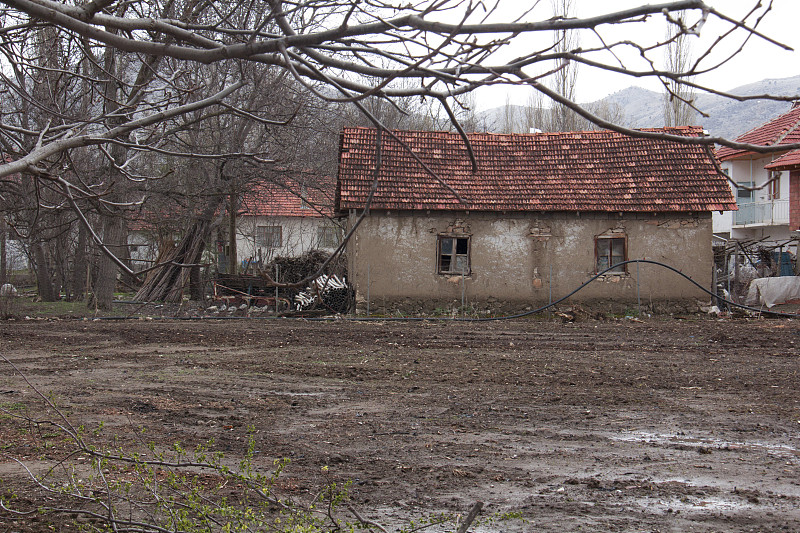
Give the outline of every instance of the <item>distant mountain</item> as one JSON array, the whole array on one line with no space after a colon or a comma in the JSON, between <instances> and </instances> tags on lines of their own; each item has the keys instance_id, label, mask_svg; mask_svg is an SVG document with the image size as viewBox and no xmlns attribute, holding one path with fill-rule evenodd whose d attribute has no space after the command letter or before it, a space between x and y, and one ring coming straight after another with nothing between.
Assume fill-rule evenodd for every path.
<instances>
[{"instance_id":1,"label":"distant mountain","mask_svg":"<svg viewBox=\"0 0 800 533\"><path fill-rule=\"evenodd\" d=\"M694 124L703 126L711 135L733 139L790 109L790 103L770 100L738 101L715 95L704 94L697 98L697 107L709 115L707 118L697 115ZM591 106L618 105L624 113L623 125L635 128L660 127L664 125L663 114L663 96L656 92L634 86L614 93L603 99L586 105ZM768 79L730 89L728 93L744 96L767 94L777 94L790 95L800 94L800 76L778 79ZM486 127L487 131L501 131L506 120L504 105L477 114L478 123ZM514 115L522 116L523 106L512 106Z\"/></svg>"},{"instance_id":2,"label":"distant mountain","mask_svg":"<svg viewBox=\"0 0 800 533\"><path fill-rule=\"evenodd\" d=\"M722 136L732 139L787 111L792 105L788 102L761 100L740 102L713 95L704 95L698 98L698 107L710 115L708 118L699 118L700 123L714 136ZM768 94L800 95L800 76L779 79L768 79L734 88L729 93L745 96Z\"/></svg>"}]
</instances>

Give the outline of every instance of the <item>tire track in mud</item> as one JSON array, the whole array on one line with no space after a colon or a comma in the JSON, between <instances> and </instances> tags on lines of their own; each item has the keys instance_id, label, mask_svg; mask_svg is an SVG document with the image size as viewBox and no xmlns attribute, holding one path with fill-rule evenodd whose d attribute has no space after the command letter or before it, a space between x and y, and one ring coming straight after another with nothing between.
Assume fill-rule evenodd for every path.
<instances>
[{"instance_id":1,"label":"tire track in mud","mask_svg":"<svg viewBox=\"0 0 800 533\"><path fill-rule=\"evenodd\" d=\"M327 465L336 479L354 480L353 495L359 506L402 517L440 510L461 512L477 499L487 502L487 512L518 510L531 522L525 525L502 524L484 531L645 530L773 531L800 530L800 461L796 452L800 434L798 328L790 321L701 321L619 321L564 324L535 320L490 324L243 322L57 322L42 324L15 323L0 330L0 348L36 383L66 402L71 413L87 422L107 421L128 445L136 443L135 430L145 426L149 437L165 445L177 440L189 445L211 439L233 457L241 452L249 427L254 427L259 464L269 465L274 457L291 457L290 476L309 491L320 482L320 468ZM22 385L5 372L0 378L1 402L28 401Z\"/></svg>"}]
</instances>

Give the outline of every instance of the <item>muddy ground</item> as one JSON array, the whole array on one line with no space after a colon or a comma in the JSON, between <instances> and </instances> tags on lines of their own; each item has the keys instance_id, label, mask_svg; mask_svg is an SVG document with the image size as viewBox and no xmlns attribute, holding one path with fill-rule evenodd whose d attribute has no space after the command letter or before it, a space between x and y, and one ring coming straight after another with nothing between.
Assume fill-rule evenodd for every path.
<instances>
[{"instance_id":1,"label":"muddy ground","mask_svg":"<svg viewBox=\"0 0 800 533\"><path fill-rule=\"evenodd\" d=\"M485 501L483 516L517 510L525 520L486 522L474 531L800 531L800 322L788 320L651 320L639 323L628 320L588 321L570 324L538 320L481 323L248 321L15 321L0 323L0 350L38 387L54 395L75 421L92 426L101 421L125 438L141 425L159 444L175 441L191 444L210 439L231 458L242 454L248 426L254 425L258 463L267 470L275 457L292 459L284 474L297 494L314 493L325 481L322 466L337 480L352 480L352 503L367 516L396 528L406 518L437 512L465 513L475 501ZM36 459L8 418L0 420L2 489L25 487L9 456ZM0 405L35 404L33 392L5 364L0 373ZM40 527L1 515L0 532Z\"/></svg>"}]
</instances>

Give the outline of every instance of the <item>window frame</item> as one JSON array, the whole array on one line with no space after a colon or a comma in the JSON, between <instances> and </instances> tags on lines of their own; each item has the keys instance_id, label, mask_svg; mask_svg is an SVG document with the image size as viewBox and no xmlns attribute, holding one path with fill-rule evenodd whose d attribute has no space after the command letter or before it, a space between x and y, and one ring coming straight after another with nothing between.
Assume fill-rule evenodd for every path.
<instances>
[{"instance_id":1,"label":"window frame","mask_svg":"<svg viewBox=\"0 0 800 533\"><path fill-rule=\"evenodd\" d=\"M769 174L769 181L768 200L776 200L780 199L780 191L781 173L779 172L771 171Z\"/></svg>"},{"instance_id":2,"label":"window frame","mask_svg":"<svg viewBox=\"0 0 800 533\"><path fill-rule=\"evenodd\" d=\"M601 257L600 250L600 245L601 241L608 241L608 254L606 258L609 267L613 266L614 250L614 241L621 241L622 247L622 262L628 261L628 254L627 235L612 236L606 235L595 236L595 273L598 274L604 270L600 268L600 261ZM625 264L612 270L608 270L604 275L619 275L628 273L627 264Z\"/></svg>"},{"instance_id":3,"label":"window frame","mask_svg":"<svg viewBox=\"0 0 800 533\"><path fill-rule=\"evenodd\" d=\"M300 191L301 209L305 210L307 209L311 209L311 206L308 200L308 191L305 185L302 185Z\"/></svg>"},{"instance_id":4,"label":"window frame","mask_svg":"<svg viewBox=\"0 0 800 533\"><path fill-rule=\"evenodd\" d=\"M338 226L326 225L321 225L317 227L317 239L318 247L323 248L337 248L341 243L341 230ZM329 232L333 237L333 244L327 244L328 241L325 240L324 235Z\"/></svg>"},{"instance_id":5,"label":"window frame","mask_svg":"<svg viewBox=\"0 0 800 533\"><path fill-rule=\"evenodd\" d=\"M257 247L274 249L283 247L283 237L282 226L278 225L257 225L255 233L255 242ZM267 230L277 230L277 240L273 234L272 242L268 242L267 235ZM263 234L258 234L263 230Z\"/></svg>"},{"instance_id":6,"label":"window frame","mask_svg":"<svg viewBox=\"0 0 800 533\"><path fill-rule=\"evenodd\" d=\"M437 236L436 259L436 270L439 275L462 275L466 276L471 275L471 235L457 234L459 235L447 234L441 234ZM458 257L466 257L466 270L464 271L454 269ZM447 240L452 240L452 252L448 254L443 254L443 242ZM458 240L466 240L466 253L458 253ZM443 258L449 255L449 269L443 269Z\"/></svg>"},{"instance_id":7,"label":"window frame","mask_svg":"<svg viewBox=\"0 0 800 533\"><path fill-rule=\"evenodd\" d=\"M751 181L746 182L737 182L736 200L738 204L741 200L747 200L743 203L749 203L755 201L755 184Z\"/></svg>"}]
</instances>

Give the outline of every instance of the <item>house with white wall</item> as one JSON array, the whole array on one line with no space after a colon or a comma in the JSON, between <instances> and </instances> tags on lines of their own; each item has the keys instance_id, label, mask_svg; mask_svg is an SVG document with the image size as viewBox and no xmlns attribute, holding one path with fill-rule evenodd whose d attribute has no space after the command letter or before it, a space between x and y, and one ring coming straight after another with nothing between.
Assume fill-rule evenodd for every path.
<instances>
[{"instance_id":1,"label":"house with white wall","mask_svg":"<svg viewBox=\"0 0 800 533\"><path fill-rule=\"evenodd\" d=\"M713 222L715 235L740 241L759 241L765 245L779 245L790 241L790 187L789 172L775 168L771 164L790 150L765 154L722 146L716 154L723 169L730 177L738 210L714 214ZM738 137L737 142L770 146L789 144L800 142L800 107L796 102L788 112Z\"/></svg>"},{"instance_id":2,"label":"house with white wall","mask_svg":"<svg viewBox=\"0 0 800 533\"><path fill-rule=\"evenodd\" d=\"M236 250L241 266L259 267L277 257L298 257L311 250L334 251L340 244L343 236L341 225L332 218L335 186L333 180L314 177L302 181L285 179L252 184L238 197L236 219ZM128 220L128 248L132 265L138 270L150 267L157 261L162 248L170 248L180 239L185 221L191 217L179 208L161 210L157 223L153 223L153 217L140 214ZM210 245L207 252L216 257L204 257L204 262L215 261L220 272L227 272L227 242L223 233L226 228L221 230L215 245Z\"/></svg>"},{"instance_id":3,"label":"house with white wall","mask_svg":"<svg viewBox=\"0 0 800 533\"><path fill-rule=\"evenodd\" d=\"M277 257L297 257L310 250L334 251L340 244L342 237L342 229L339 223L332 218L335 186L331 180L316 179L302 182L280 182L259 184L246 192L241 198L236 227L237 256L244 264L261 265Z\"/></svg>"}]
</instances>

